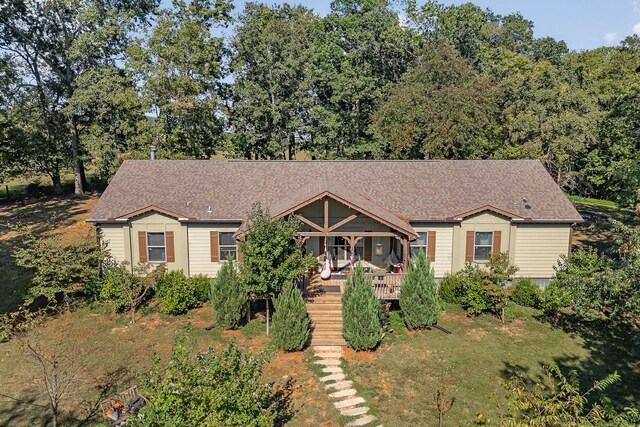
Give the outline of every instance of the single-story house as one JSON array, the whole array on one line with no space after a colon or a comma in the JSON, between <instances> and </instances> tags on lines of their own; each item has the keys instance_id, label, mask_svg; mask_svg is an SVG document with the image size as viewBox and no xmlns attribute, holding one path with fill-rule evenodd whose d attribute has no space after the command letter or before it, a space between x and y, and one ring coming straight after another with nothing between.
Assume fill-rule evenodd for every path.
<instances>
[{"instance_id":1,"label":"single-story house","mask_svg":"<svg viewBox=\"0 0 640 427\"><path fill-rule=\"evenodd\" d=\"M411 255L423 249L431 260L437 279L463 268L466 262L486 263L491 253L508 252L511 261L519 267L518 276L529 277L543 283L551 279L559 256L570 253L572 226L583 219L539 161L530 160L392 161L364 161L126 160L120 167L89 217L101 232L101 238L115 260L131 263L166 263L169 270L181 270L190 276L203 274L214 277L228 254L238 258L237 240L243 237L245 220L253 205L259 202L274 218L296 215L304 224L299 236L306 250L322 257L327 250L337 271L343 268L353 254L373 269L405 269Z\"/></svg>"}]
</instances>

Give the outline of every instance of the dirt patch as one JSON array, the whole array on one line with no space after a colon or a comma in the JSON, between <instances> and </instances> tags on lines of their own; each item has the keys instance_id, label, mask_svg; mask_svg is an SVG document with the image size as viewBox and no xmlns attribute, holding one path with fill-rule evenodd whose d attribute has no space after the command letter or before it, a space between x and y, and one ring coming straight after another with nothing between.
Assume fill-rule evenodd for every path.
<instances>
[{"instance_id":1,"label":"dirt patch","mask_svg":"<svg viewBox=\"0 0 640 427\"><path fill-rule=\"evenodd\" d=\"M513 337L524 337L525 333L524 329L525 319L521 318L517 318L505 324L500 324L500 329L506 334Z\"/></svg>"},{"instance_id":2,"label":"dirt patch","mask_svg":"<svg viewBox=\"0 0 640 427\"><path fill-rule=\"evenodd\" d=\"M487 335L487 331L485 329L481 328L472 328L468 330L466 334L475 340L480 340L486 336Z\"/></svg>"},{"instance_id":3,"label":"dirt patch","mask_svg":"<svg viewBox=\"0 0 640 427\"><path fill-rule=\"evenodd\" d=\"M445 320L459 323L468 324L474 324L474 319L470 316L465 313L457 312L453 312L444 310L441 314L442 319Z\"/></svg>"},{"instance_id":4,"label":"dirt patch","mask_svg":"<svg viewBox=\"0 0 640 427\"><path fill-rule=\"evenodd\" d=\"M363 362L372 363L376 358L375 352L371 351L356 351L350 348L345 348L343 351L343 356L347 361Z\"/></svg>"}]
</instances>

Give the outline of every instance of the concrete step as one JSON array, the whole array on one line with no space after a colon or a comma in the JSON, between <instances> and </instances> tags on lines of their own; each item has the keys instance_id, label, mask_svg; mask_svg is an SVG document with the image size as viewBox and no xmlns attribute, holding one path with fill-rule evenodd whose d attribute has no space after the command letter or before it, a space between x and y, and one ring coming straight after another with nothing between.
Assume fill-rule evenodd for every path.
<instances>
[{"instance_id":1,"label":"concrete step","mask_svg":"<svg viewBox=\"0 0 640 427\"><path fill-rule=\"evenodd\" d=\"M340 359L342 356L342 352L338 351L334 352L322 352L320 353L316 352L316 355L325 359Z\"/></svg>"},{"instance_id":2,"label":"concrete step","mask_svg":"<svg viewBox=\"0 0 640 427\"><path fill-rule=\"evenodd\" d=\"M352 407L365 402L364 398L360 397L356 397L336 402L334 402L334 406L338 409L346 408L348 407Z\"/></svg>"},{"instance_id":3,"label":"concrete step","mask_svg":"<svg viewBox=\"0 0 640 427\"><path fill-rule=\"evenodd\" d=\"M322 369L323 374L324 373L343 373L343 372L340 366L328 366Z\"/></svg>"},{"instance_id":4,"label":"concrete step","mask_svg":"<svg viewBox=\"0 0 640 427\"><path fill-rule=\"evenodd\" d=\"M376 417L372 415L365 415L350 422L345 425L345 427L354 427L363 426L377 420L377 417Z\"/></svg>"},{"instance_id":5,"label":"concrete step","mask_svg":"<svg viewBox=\"0 0 640 427\"><path fill-rule=\"evenodd\" d=\"M345 390L340 390L329 394L329 397L335 399L343 398L347 397L354 396L358 393L355 389L343 389Z\"/></svg>"},{"instance_id":6,"label":"concrete step","mask_svg":"<svg viewBox=\"0 0 640 427\"><path fill-rule=\"evenodd\" d=\"M340 411L341 415L346 416L356 416L365 414L370 410L368 409L370 408L362 406L364 407L357 407L349 409L342 410Z\"/></svg>"},{"instance_id":7,"label":"concrete step","mask_svg":"<svg viewBox=\"0 0 640 427\"><path fill-rule=\"evenodd\" d=\"M327 366L339 366L341 365L341 361L337 359L321 359L314 362L315 364Z\"/></svg>"},{"instance_id":8,"label":"concrete step","mask_svg":"<svg viewBox=\"0 0 640 427\"><path fill-rule=\"evenodd\" d=\"M345 375L343 374L335 373L337 374L332 374L322 377L321 377L318 379L322 382L335 381L341 381L345 379Z\"/></svg>"},{"instance_id":9,"label":"concrete step","mask_svg":"<svg viewBox=\"0 0 640 427\"><path fill-rule=\"evenodd\" d=\"M344 381L328 384L323 388L328 389L333 389L337 390L345 388L350 387L354 384L351 380L347 380L345 381Z\"/></svg>"}]
</instances>

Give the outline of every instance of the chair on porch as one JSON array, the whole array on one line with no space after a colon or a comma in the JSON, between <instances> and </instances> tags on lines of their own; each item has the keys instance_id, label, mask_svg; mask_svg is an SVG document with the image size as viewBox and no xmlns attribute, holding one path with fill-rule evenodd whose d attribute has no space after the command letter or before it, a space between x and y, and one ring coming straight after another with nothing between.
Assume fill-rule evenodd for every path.
<instances>
[{"instance_id":1,"label":"chair on porch","mask_svg":"<svg viewBox=\"0 0 640 427\"><path fill-rule=\"evenodd\" d=\"M387 266L387 271L390 272L395 272L393 273L401 272L403 267L403 264L399 259L393 250L392 250L389 255L385 258L385 261L384 261Z\"/></svg>"}]
</instances>

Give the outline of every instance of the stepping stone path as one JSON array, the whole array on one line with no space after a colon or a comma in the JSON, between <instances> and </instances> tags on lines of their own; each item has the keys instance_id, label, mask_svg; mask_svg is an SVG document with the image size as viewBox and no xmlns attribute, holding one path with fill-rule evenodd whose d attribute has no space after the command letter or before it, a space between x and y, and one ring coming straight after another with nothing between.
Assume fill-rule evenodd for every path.
<instances>
[{"instance_id":1,"label":"stepping stone path","mask_svg":"<svg viewBox=\"0 0 640 427\"><path fill-rule=\"evenodd\" d=\"M357 396L357 391L352 387L353 383L351 380L347 380L341 368L342 346L314 346L315 353L320 359L314 363L323 366L322 372L328 374L319 378L328 394L329 397L334 400L333 404L340 412L344 417L354 417L344 427L368 426L378 419L375 416L368 414L369 408L365 406L358 406L366 402L363 398Z\"/></svg>"}]
</instances>

